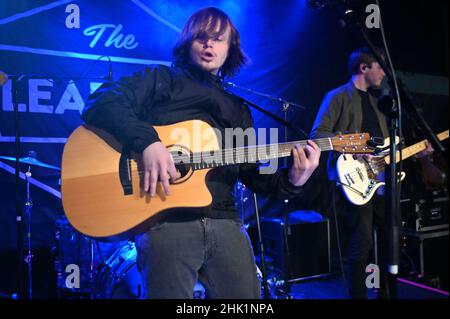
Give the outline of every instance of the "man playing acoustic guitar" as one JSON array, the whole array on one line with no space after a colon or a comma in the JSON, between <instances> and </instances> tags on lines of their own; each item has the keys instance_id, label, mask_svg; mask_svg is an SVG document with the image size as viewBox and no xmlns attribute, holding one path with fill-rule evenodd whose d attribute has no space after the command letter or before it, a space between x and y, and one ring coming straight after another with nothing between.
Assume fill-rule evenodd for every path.
<instances>
[{"instance_id":1,"label":"man playing acoustic guitar","mask_svg":"<svg viewBox=\"0 0 450 319\"><path fill-rule=\"evenodd\" d=\"M254 127L250 112L241 100L225 91L222 85L223 78L235 74L245 63L246 59L241 49L239 33L227 15L217 8L205 8L192 15L187 22L173 51L174 63L172 67L153 65L138 73L114 83L105 84L89 97L82 117L87 124L100 128L111 134L126 148L142 155L144 172L142 188L152 196L158 196L158 185L162 185L163 192L170 197L171 185L179 176L172 157L152 126L165 125L196 119L205 121L225 135L225 128L245 128ZM280 170L273 174L259 174L257 162L214 168L207 175L206 182L213 199L211 205L205 208L181 209L166 214L157 224L135 238L138 255L137 263L140 269L148 298L192 298L195 284L199 279L206 289L207 298L260 298L260 289L251 245L234 206L231 190L238 179L255 192L271 193L280 198L287 198L298 195L319 163L320 150L314 142L308 141L306 146L296 146L292 151L292 164L288 170ZM192 189L192 196L196 197L196 190Z\"/></svg>"}]
</instances>

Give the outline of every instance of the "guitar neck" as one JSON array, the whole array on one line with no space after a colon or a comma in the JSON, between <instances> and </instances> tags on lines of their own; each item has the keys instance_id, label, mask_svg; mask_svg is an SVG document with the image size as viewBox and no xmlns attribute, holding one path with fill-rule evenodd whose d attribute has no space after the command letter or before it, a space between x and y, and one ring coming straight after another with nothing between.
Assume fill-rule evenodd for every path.
<instances>
[{"instance_id":1,"label":"guitar neck","mask_svg":"<svg viewBox=\"0 0 450 319\"><path fill-rule=\"evenodd\" d=\"M402 153L402 160L410 157L426 149L427 145L426 140L424 140L405 148L401 151ZM447 130L437 135L438 139L441 141L448 138L449 136L449 130ZM396 158L396 162L397 164L400 160L400 151L397 151ZM389 156L385 156L384 161L385 159L386 164L390 164L390 156L388 155Z\"/></svg>"},{"instance_id":2,"label":"guitar neck","mask_svg":"<svg viewBox=\"0 0 450 319\"><path fill-rule=\"evenodd\" d=\"M290 155L292 149L298 144L303 146L307 145L307 140L299 141L283 143L269 144L260 146L240 147L215 151L213 155L211 152L204 152L194 153L191 157L194 169L212 168L221 166L245 163L253 163L291 156ZM330 137L312 140L317 144L321 151L326 151L333 150L333 145Z\"/></svg>"}]
</instances>

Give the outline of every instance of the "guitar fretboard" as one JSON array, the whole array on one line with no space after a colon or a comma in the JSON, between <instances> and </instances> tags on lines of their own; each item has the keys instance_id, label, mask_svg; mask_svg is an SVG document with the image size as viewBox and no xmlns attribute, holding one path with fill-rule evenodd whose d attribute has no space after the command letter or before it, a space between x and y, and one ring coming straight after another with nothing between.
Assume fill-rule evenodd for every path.
<instances>
[{"instance_id":1,"label":"guitar fretboard","mask_svg":"<svg viewBox=\"0 0 450 319\"><path fill-rule=\"evenodd\" d=\"M190 160L193 164L192 167L196 170L236 164L262 162L274 159L286 157L290 156L292 149L298 144L302 146L307 145L307 141L294 141L296 142L291 142L258 146L241 147L235 148L218 150L211 152L200 152L192 154ZM331 138L323 138L313 140L322 151L326 151L333 150L333 146Z\"/></svg>"},{"instance_id":2,"label":"guitar fretboard","mask_svg":"<svg viewBox=\"0 0 450 319\"><path fill-rule=\"evenodd\" d=\"M424 140L417 143L403 149L402 152L402 159L405 159L414 155L426 149L427 145L426 141ZM448 138L449 136L449 130L447 130L437 135L438 139L441 141ZM400 160L400 151L397 151L396 158L396 159L397 164ZM390 157L389 155L384 158L386 164L390 164Z\"/></svg>"}]
</instances>

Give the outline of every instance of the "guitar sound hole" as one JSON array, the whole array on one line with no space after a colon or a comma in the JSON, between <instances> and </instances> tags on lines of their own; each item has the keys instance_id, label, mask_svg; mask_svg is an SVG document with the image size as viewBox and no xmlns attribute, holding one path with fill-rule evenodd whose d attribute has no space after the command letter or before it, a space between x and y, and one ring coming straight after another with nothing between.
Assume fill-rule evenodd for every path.
<instances>
[{"instance_id":1,"label":"guitar sound hole","mask_svg":"<svg viewBox=\"0 0 450 319\"><path fill-rule=\"evenodd\" d=\"M192 175L193 171L190 161L191 161L190 154L189 150L182 148L177 147L177 149L172 148L170 151L171 154L173 159L174 159L175 167L181 176L174 182L171 183L173 184L177 184L181 183L185 181Z\"/></svg>"},{"instance_id":2,"label":"guitar sound hole","mask_svg":"<svg viewBox=\"0 0 450 319\"><path fill-rule=\"evenodd\" d=\"M180 179L182 179L188 175L191 171L191 168L189 164L181 164L176 166L177 171L180 173Z\"/></svg>"}]
</instances>

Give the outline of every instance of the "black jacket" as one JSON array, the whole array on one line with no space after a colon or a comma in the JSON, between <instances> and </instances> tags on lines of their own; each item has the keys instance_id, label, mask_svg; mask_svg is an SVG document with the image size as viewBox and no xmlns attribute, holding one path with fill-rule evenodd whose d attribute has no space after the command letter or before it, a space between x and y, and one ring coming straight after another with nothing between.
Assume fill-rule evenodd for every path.
<instances>
[{"instance_id":1,"label":"black jacket","mask_svg":"<svg viewBox=\"0 0 450 319\"><path fill-rule=\"evenodd\" d=\"M151 125L166 125L187 120L200 119L221 130L223 138L225 128L245 128L254 127L249 109L235 96L226 92L223 88L220 78L191 66L183 67L170 67L159 65L154 65L129 77L122 78L117 82L104 84L88 98L82 117L87 124L101 128L112 134L121 144L136 152L140 153L149 145L159 140L158 135ZM214 200L210 207L195 210L195 214L216 218L238 218L232 195L234 184L239 179L252 190L267 195L272 194L276 199L290 198L299 194L302 189L289 183L286 170L280 170L274 174L259 174L257 164L241 164L215 168L207 174L207 184Z\"/></svg>"}]
</instances>

